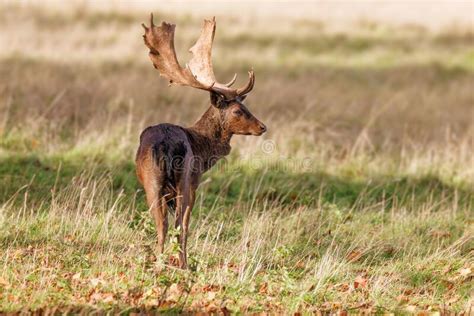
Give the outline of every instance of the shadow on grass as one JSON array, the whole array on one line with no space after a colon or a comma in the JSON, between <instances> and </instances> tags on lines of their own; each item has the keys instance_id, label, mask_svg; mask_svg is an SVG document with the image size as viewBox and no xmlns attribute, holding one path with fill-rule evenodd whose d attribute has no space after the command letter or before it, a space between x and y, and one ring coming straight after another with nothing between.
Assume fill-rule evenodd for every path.
<instances>
[{"instance_id":1,"label":"shadow on grass","mask_svg":"<svg viewBox=\"0 0 474 316\"><path fill-rule=\"evenodd\" d=\"M238 203L251 203L255 201L265 201L288 207L305 205L312 206L323 203L329 203L343 208L362 207L398 206L410 208L428 202L436 207L443 206L456 202L458 206L467 207L474 205L474 191L443 182L437 175L427 175L418 177L378 175L370 177L360 177L356 178L332 175L322 171L293 173L282 170L264 169L250 170L244 166L224 171L212 171L206 175L209 181L200 188L205 208L212 207L216 201L226 206ZM0 161L0 203L4 203L15 196L15 203L25 203L22 197L27 191L28 204L47 206L51 200L52 192L73 184L73 179L84 173L94 179L106 176L110 178L111 190L116 193L123 192L127 199L137 198L137 208L146 209L143 192L135 176L135 167L133 161L111 162L98 161L86 162L80 159L69 161L62 159L53 159L45 160L34 156L24 157L13 156Z\"/></svg>"},{"instance_id":2,"label":"shadow on grass","mask_svg":"<svg viewBox=\"0 0 474 316\"><path fill-rule=\"evenodd\" d=\"M134 162L109 163L97 161L88 162L79 158L72 161L61 159L41 159L35 156L13 156L8 158L0 160L0 203L4 203L10 199L15 195L22 195L28 191L28 201L33 202L44 203L50 200L52 191L59 191L63 188L71 184L72 178L78 177L82 174L91 174L93 178L98 178L109 175L111 178L112 189L116 191L123 190L126 194L131 195L139 188L138 183L136 180Z\"/></svg>"}]
</instances>

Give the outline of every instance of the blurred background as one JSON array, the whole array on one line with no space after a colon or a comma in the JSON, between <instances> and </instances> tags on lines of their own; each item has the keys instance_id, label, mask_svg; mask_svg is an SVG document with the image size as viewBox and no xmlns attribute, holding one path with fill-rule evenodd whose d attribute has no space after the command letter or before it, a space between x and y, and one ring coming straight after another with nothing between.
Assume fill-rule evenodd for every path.
<instances>
[{"instance_id":1,"label":"blurred background","mask_svg":"<svg viewBox=\"0 0 474 316\"><path fill-rule=\"evenodd\" d=\"M267 136L282 144L293 143L312 147L319 143L348 150L409 149L464 142L472 136L474 53L472 23L472 2L453 1L322 1L308 2L234 1L214 2L122 1L2 1L0 9L1 36L0 41L0 110L2 114L0 129L2 151L18 147L53 151L60 147L72 148L80 144L128 137L135 144L140 130L150 124L166 121L190 125L206 108L208 97L205 92L179 87L169 88L152 66L143 43L141 23L148 21L149 12L154 12L155 19L177 23L176 42L178 57L183 65L189 58L188 49L198 37L203 17L217 16L217 29L213 54L214 67L219 81L225 81L237 72L240 85L245 79L247 70L253 67L257 75L257 85L247 102L253 112L270 126ZM253 143L260 140L239 137L236 141Z\"/></svg>"}]
</instances>

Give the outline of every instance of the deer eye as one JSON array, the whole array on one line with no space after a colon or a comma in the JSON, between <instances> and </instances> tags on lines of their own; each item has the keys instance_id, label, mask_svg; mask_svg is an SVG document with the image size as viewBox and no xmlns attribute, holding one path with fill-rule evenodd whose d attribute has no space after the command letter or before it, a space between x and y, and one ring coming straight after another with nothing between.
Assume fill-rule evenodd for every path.
<instances>
[{"instance_id":1,"label":"deer eye","mask_svg":"<svg viewBox=\"0 0 474 316\"><path fill-rule=\"evenodd\" d=\"M233 111L233 113L235 116L239 116L243 115L243 112L239 109L237 109Z\"/></svg>"}]
</instances>

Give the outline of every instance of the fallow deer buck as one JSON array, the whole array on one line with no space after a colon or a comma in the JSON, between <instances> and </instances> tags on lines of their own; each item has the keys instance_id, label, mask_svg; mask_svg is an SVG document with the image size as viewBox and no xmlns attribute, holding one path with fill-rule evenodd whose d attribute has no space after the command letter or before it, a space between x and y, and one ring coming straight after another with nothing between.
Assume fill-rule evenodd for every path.
<instances>
[{"instance_id":1,"label":"fallow deer buck","mask_svg":"<svg viewBox=\"0 0 474 316\"><path fill-rule=\"evenodd\" d=\"M158 242L157 246L159 254L163 252L168 227L167 208L175 208L175 225L179 230L179 264L182 269L187 267L186 245L190 215L195 199L195 194L201 175L215 164L217 160L229 154L231 137L235 134L261 136L266 130L265 125L252 115L242 102L254 87L255 79L253 71L249 71L249 82L243 87L238 89L230 87L235 83L236 75L227 85L216 81L211 61L211 53L216 25L215 19L205 21L199 38L196 43L190 50L192 57L186 67L182 68L177 60L174 44L175 25L163 22L160 26L155 26L151 15L150 26L142 25L145 30L144 41L149 50L149 56L155 68L172 84L192 87L210 92L210 107L192 127L183 127L166 123L148 127L142 132L136 158L137 175L145 190L147 202L155 222Z\"/></svg>"}]
</instances>

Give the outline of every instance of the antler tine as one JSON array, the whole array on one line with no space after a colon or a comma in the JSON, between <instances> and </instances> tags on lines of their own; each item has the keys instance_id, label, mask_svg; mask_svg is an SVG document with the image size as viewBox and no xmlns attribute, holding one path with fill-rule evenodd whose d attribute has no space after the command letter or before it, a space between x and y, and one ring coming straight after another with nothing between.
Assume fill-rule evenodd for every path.
<instances>
[{"instance_id":1,"label":"antler tine","mask_svg":"<svg viewBox=\"0 0 474 316\"><path fill-rule=\"evenodd\" d=\"M246 86L237 90L237 95L241 96L242 95L248 94L253 88L255 81L255 76L253 70L252 70L248 72L249 76L249 80Z\"/></svg>"},{"instance_id":2,"label":"antler tine","mask_svg":"<svg viewBox=\"0 0 474 316\"><path fill-rule=\"evenodd\" d=\"M151 29L154 25L154 20L153 13L150 13L150 27Z\"/></svg>"},{"instance_id":3,"label":"antler tine","mask_svg":"<svg viewBox=\"0 0 474 316\"><path fill-rule=\"evenodd\" d=\"M235 83L237 76L236 72L233 77L228 83L224 84L225 86L230 87Z\"/></svg>"}]
</instances>

